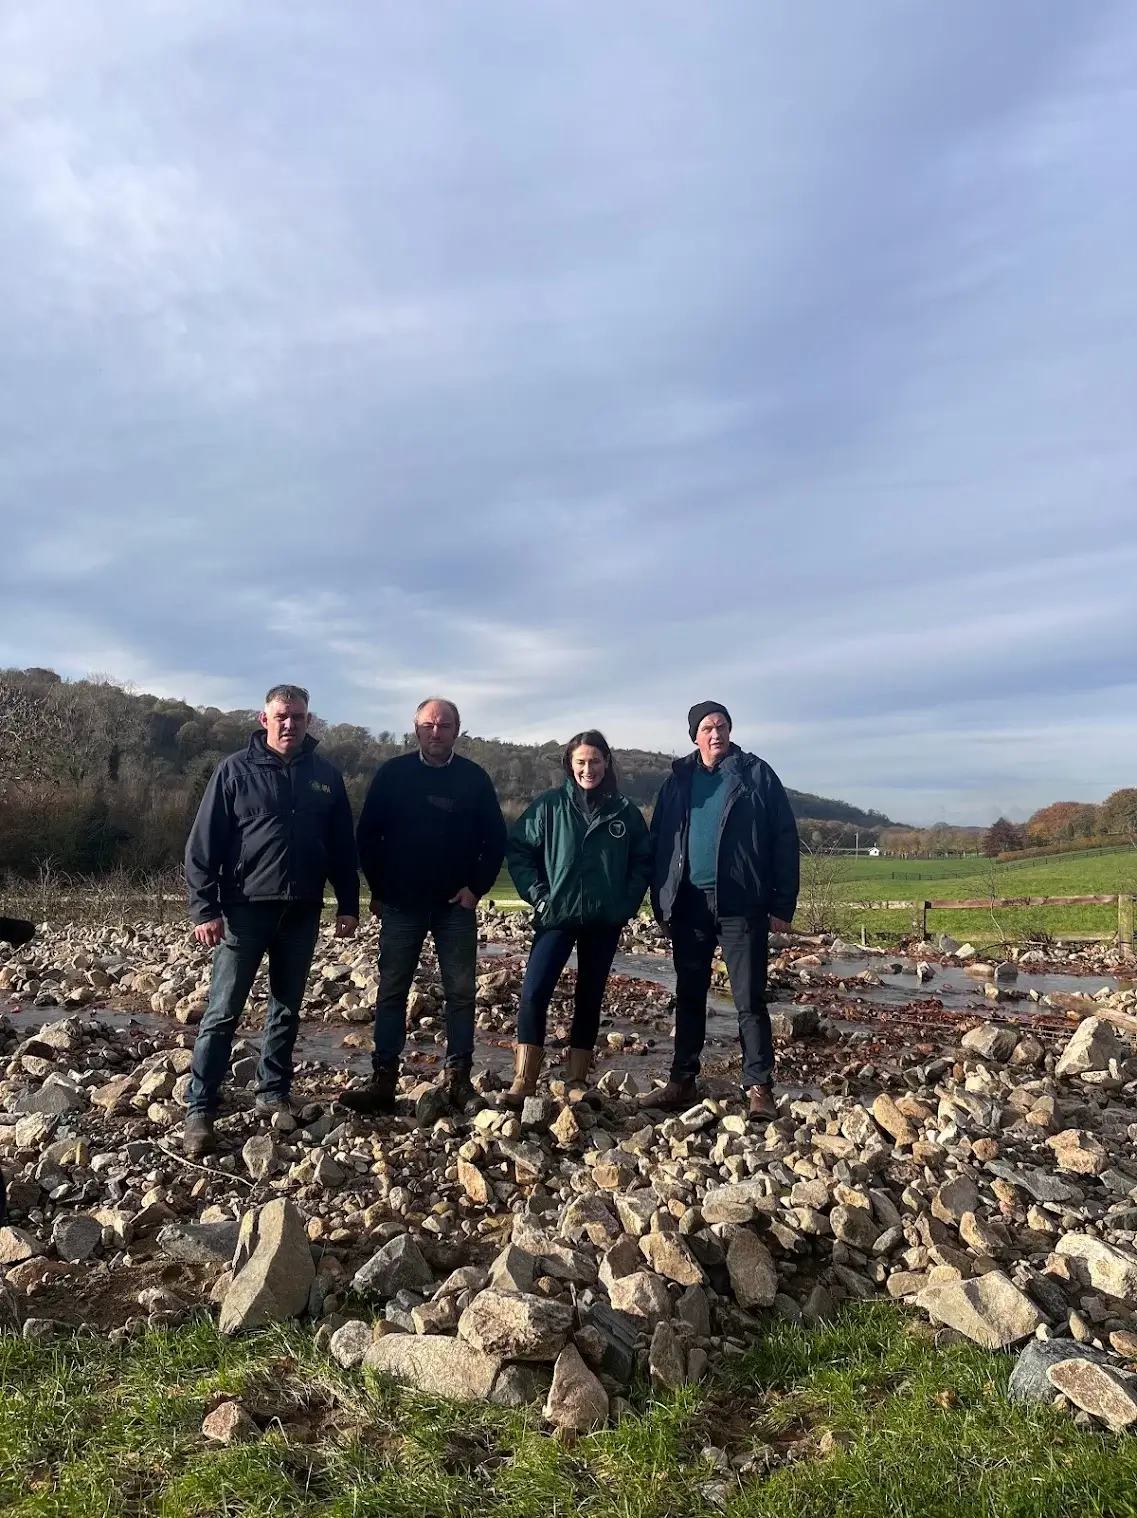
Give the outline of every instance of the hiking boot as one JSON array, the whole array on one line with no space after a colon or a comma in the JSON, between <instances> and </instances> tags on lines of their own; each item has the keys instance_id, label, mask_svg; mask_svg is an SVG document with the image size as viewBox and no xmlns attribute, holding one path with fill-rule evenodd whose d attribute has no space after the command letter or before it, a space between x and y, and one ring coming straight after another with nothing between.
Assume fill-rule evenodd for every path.
<instances>
[{"instance_id":1,"label":"hiking boot","mask_svg":"<svg viewBox=\"0 0 1137 1518\"><path fill-rule=\"evenodd\" d=\"M215 1150L217 1145L214 1129L214 1119L206 1114L198 1113L189 1113L186 1118L183 1129L183 1150L188 1158L199 1158Z\"/></svg>"},{"instance_id":2,"label":"hiking boot","mask_svg":"<svg viewBox=\"0 0 1137 1518\"><path fill-rule=\"evenodd\" d=\"M396 1088L400 1067L395 1063L375 1067L370 1081L366 1086L344 1093L339 1099L340 1103L351 1111L370 1116L395 1113L396 1107Z\"/></svg>"},{"instance_id":3,"label":"hiking boot","mask_svg":"<svg viewBox=\"0 0 1137 1518\"><path fill-rule=\"evenodd\" d=\"M443 1076L443 1085L452 1111L461 1114L477 1095L471 1079L472 1062L466 1062L459 1065L446 1067Z\"/></svg>"},{"instance_id":4,"label":"hiking boot","mask_svg":"<svg viewBox=\"0 0 1137 1518\"><path fill-rule=\"evenodd\" d=\"M542 1045L516 1044L514 1048L514 1080L509 1089L498 1097L499 1106L513 1110L520 1110L524 1105L526 1098L536 1094L538 1080L544 1059L544 1049Z\"/></svg>"},{"instance_id":5,"label":"hiking boot","mask_svg":"<svg viewBox=\"0 0 1137 1518\"><path fill-rule=\"evenodd\" d=\"M747 1094L749 1099L748 1118L754 1121L769 1121L777 1118L777 1110L773 1094L772 1083L768 1082L750 1087Z\"/></svg>"},{"instance_id":6,"label":"hiking boot","mask_svg":"<svg viewBox=\"0 0 1137 1518\"><path fill-rule=\"evenodd\" d=\"M698 1100L696 1079L692 1077L682 1080L670 1079L662 1089L650 1092L638 1099L638 1105L644 1109L656 1109L666 1111L675 1111L694 1105Z\"/></svg>"},{"instance_id":7,"label":"hiking boot","mask_svg":"<svg viewBox=\"0 0 1137 1518\"><path fill-rule=\"evenodd\" d=\"M289 1099L276 1097L265 1094L256 1096L255 1105L255 1111L258 1116L270 1118L279 1115L286 1115L294 1117L296 1113Z\"/></svg>"},{"instance_id":8,"label":"hiking boot","mask_svg":"<svg viewBox=\"0 0 1137 1518\"><path fill-rule=\"evenodd\" d=\"M569 1103L580 1102L587 1094L588 1090L587 1077L592 1063L593 1051L589 1049L570 1048L566 1063L566 1071L564 1087L564 1100Z\"/></svg>"}]
</instances>

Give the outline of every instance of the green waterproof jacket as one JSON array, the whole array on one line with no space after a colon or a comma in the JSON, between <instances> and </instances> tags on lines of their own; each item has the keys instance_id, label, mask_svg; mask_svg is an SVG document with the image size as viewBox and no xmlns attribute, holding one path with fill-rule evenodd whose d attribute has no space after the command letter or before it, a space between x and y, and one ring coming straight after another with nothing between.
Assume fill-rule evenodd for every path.
<instances>
[{"instance_id":1,"label":"green waterproof jacket","mask_svg":"<svg viewBox=\"0 0 1137 1518\"><path fill-rule=\"evenodd\" d=\"M509 831L506 854L508 870L520 897L534 907L539 927L594 923L621 924L637 914L652 874L652 853L647 826L637 806L619 793L609 798L594 817L588 817L576 798L575 783L570 779L563 786L545 791L534 800Z\"/></svg>"}]
</instances>

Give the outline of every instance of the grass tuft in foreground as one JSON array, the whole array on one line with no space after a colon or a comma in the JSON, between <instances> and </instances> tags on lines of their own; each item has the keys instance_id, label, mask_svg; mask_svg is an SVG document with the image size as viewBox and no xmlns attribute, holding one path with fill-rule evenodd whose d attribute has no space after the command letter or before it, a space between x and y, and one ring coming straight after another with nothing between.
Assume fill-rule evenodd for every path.
<instances>
[{"instance_id":1,"label":"grass tuft in foreground","mask_svg":"<svg viewBox=\"0 0 1137 1518\"><path fill-rule=\"evenodd\" d=\"M313 1349L310 1331L278 1328L235 1343L223 1340L207 1320L113 1349L82 1334L50 1348L0 1339L0 1511L15 1518L113 1518L285 1515L289 1518L466 1518L568 1518L674 1518L725 1512L731 1518L887 1518L1123 1518L1137 1514L1137 1440L1083 1431L1054 1409L1014 1407L1004 1396L1012 1360L965 1345L936 1348L924 1328L885 1304L850 1310L815 1333L777 1324L746 1357L726 1363L713 1383L655 1401L641 1387L634 1414L619 1426L566 1445L541 1433L537 1413L451 1405L398 1390L366 1374L341 1371ZM237 1394L263 1430L257 1442L221 1449L206 1444L198 1430L210 1406ZM747 1469L719 1468L709 1446Z\"/></svg>"}]
</instances>

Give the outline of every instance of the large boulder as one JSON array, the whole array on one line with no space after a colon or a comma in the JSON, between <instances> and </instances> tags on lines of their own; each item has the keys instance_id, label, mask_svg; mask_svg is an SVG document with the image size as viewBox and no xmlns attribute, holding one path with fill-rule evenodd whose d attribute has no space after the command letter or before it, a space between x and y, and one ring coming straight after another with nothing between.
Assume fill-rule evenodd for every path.
<instances>
[{"instance_id":1,"label":"large boulder","mask_svg":"<svg viewBox=\"0 0 1137 1518\"><path fill-rule=\"evenodd\" d=\"M1046 1140L1047 1146L1054 1152L1059 1171L1094 1176L1101 1174L1111 1167L1111 1155L1093 1134L1077 1129L1066 1129Z\"/></svg>"},{"instance_id":2,"label":"large boulder","mask_svg":"<svg viewBox=\"0 0 1137 1518\"><path fill-rule=\"evenodd\" d=\"M415 1335L392 1333L380 1338L367 1349L362 1360L363 1366L423 1392L460 1401L484 1400L489 1398L502 1365L501 1357L488 1355L463 1340L440 1335Z\"/></svg>"},{"instance_id":3,"label":"large boulder","mask_svg":"<svg viewBox=\"0 0 1137 1518\"><path fill-rule=\"evenodd\" d=\"M1004 1348L1030 1337L1044 1320L1037 1308L1001 1271L991 1271L979 1277L959 1282L931 1285L918 1294L915 1302L935 1320L954 1329L984 1348L995 1350Z\"/></svg>"},{"instance_id":4,"label":"large boulder","mask_svg":"<svg viewBox=\"0 0 1137 1518\"><path fill-rule=\"evenodd\" d=\"M752 1221L759 1211L771 1211L777 1204L769 1195L769 1183L764 1179L754 1179L712 1188L707 1191L700 1209L707 1224L733 1223L744 1224Z\"/></svg>"},{"instance_id":5,"label":"large boulder","mask_svg":"<svg viewBox=\"0 0 1137 1518\"><path fill-rule=\"evenodd\" d=\"M639 1239L639 1249L654 1272L682 1286L701 1285L706 1279L705 1272L679 1234L648 1233Z\"/></svg>"},{"instance_id":6,"label":"large boulder","mask_svg":"<svg viewBox=\"0 0 1137 1518\"><path fill-rule=\"evenodd\" d=\"M240 1231L240 1225L236 1220L216 1223L172 1223L162 1227L157 1236L157 1243L162 1252L173 1259L194 1265L224 1263L228 1264L233 1258Z\"/></svg>"},{"instance_id":7,"label":"large boulder","mask_svg":"<svg viewBox=\"0 0 1137 1518\"><path fill-rule=\"evenodd\" d=\"M432 1272L413 1238L408 1234L400 1234L380 1248L355 1274L352 1284L355 1291L383 1298L393 1297L401 1290L428 1292L433 1289L434 1281Z\"/></svg>"},{"instance_id":8,"label":"large boulder","mask_svg":"<svg viewBox=\"0 0 1137 1518\"><path fill-rule=\"evenodd\" d=\"M264 1205L256 1215L251 1253L236 1275L224 1298L220 1318L221 1331L230 1334L298 1316L305 1310L316 1273L304 1220L291 1201L280 1197Z\"/></svg>"},{"instance_id":9,"label":"large boulder","mask_svg":"<svg viewBox=\"0 0 1137 1518\"><path fill-rule=\"evenodd\" d=\"M1137 1377L1076 1355L1050 1367L1047 1373L1050 1384L1079 1408L1104 1422L1114 1432L1119 1432L1137 1421Z\"/></svg>"},{"instance_id":10,"label":"large boulder","mask_svg":"<svg viewBox=\"0 0 1137 1518\"><path fill-rule=\"evenodd\" d=\"M645 1320L648 1325L669 1317L671 1309L670 1297L664 1279L653 1271L637 1270L612 1279L608 1287L611 1305L617 1312Z\"/></svg>"},{"instance_id":11,"label":"large boulder","mask_svg":"<svg viewBox=\"0 0 1137 1518\"><path fill-rule=\"evenodd\" d=\"M1008 1383L1008 1396L1012 1401L1046 1403L1053 1402L1054 1390L1047 1374L1051 1367L1076 1356L1099 1363L1105 1363L1106 1356L1091 1347L1082 1345L1069 1338L1057 1338L1048 1340L1033 1339L1023 1346Z\"/></svg>"},{"instance_id":12,"label":"large boulder","mask_svg":"<svg viewBox=\"0 0 1137 1518\"><path fill-rule=\"evenodd\" d=\"M1075 1261L1091 1287L1126 1302L1137 1303L1137 1255L1105 1242L1089 1234L1067 1233L1058 1241L1056 1252Z\"/></svg>"},{"instance_id":13,"label":"large boulder","mask_svg":"<svg viewBox=\"0 0 1137 1518\"><path fill-rule=\"evenodd\" d=\"M585 1363L575 1345L567 1344L558 1356L554 1367L553 1380L544 1409L544 1418L560 1428L583 1433L607 1423L609 1412L609 1398L601 1383Z\"/></svg>"},{"instance_id":14,"label":"large boulder","mask_svg":"<svg viewBox=\"0 0 1137 1518\"><path fill-rule=\"evenodd\" d=\"M1095 1017L1088 1017L1083 1020L1067 1043L1055 1067L1055 1075L1062 1077L1074 1076L1091 1071L1107 1071L1111 1059L1124 1060L1127 1052L1111 1024Z\"/></svg>"},{"instance_id":15,"label":"large boulder","mask_svg":"<svg viewBox=\"0 0 1137 1518\"><path fill-rule=\"evenodd\" d=\"M1011 1058L1021 1036L1017 1029L988 1024L969 1030L961 1040L961 1046L978 1057L1003 1064Z\"/></svg>"},{"instance_id":16,"label":"large boulder","mask_svg":"<svg viewBox=\"0 0 1137 1518\"><path fill-rule=\"evenodd\" d=\"M537 1295L488 1288L477 1295L462 1314L458 1327L460 1337L484 1353L512 1360L554 1361L564 1346L573 1326L574 1311L571 1305Z\"/></svg>"},{"instance_id":17,"label":"large boulder","mask_svg":"<svg viewBox=\"0 0 1137 1518\"><path fill-rule=\"evenodd\" d=\"M741 1228L731 1241L727 1251L726 1263L732 1289L740 1305L746 1308L771 1306L778 1292L778 1280L776 1266L767 1248L753 1231Z\"/></svg>"}]
</instances>

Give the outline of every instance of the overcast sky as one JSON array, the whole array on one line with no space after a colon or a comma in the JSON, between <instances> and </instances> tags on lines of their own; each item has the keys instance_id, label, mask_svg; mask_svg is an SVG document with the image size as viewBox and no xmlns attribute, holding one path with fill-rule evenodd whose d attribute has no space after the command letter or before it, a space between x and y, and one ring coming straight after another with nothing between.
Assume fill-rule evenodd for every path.
<instances>
[{"instance_id":1,"label":"overcast sky","mask_svg":"<svg viewBox=\"0 0 1137 1518\"><path fill-rule=\"evenodd\" d=\"M767 756L789 784L880 808L905 821L982 821L1137 783L1137 6L1115 3L738 0L541 0L5 0L0 23L0 663L104 673L200 704L253 706L271 680L300 679L326 718L404 730L420 695L454 695L472 733L535 740L599 723L613 742L684 750L687 705L711 697L730 705L737 739Z\"/></svg>"}]
</instances>

